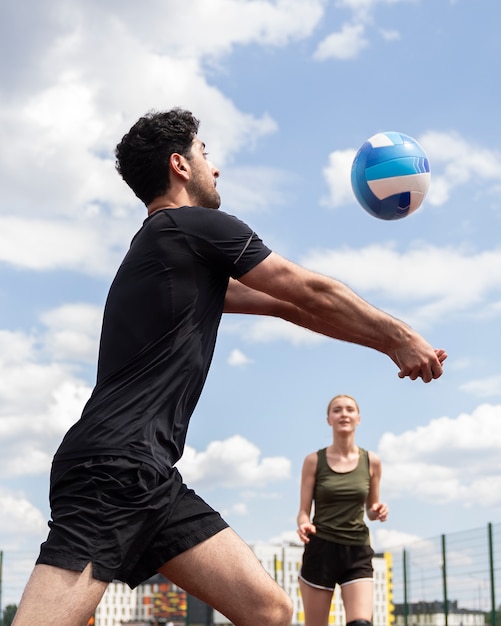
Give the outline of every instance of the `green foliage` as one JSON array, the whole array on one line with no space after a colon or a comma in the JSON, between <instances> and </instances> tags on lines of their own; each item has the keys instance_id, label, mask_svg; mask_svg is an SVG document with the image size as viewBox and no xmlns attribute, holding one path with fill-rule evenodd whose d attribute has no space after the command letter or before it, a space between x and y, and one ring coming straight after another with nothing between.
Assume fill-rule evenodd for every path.
<instances>
[{"instance_id":1,"label":"green foliage","mask_svg":"<svg viewBox=\"0 0 501 626\"><path fill-rule=\"evenodd\" d=\"M6 606L3 611L3 618L1 624L3 626L11 626L12 623L17 610L17 605L12 605L12 604Z\"/></svg>"}]
</instances>

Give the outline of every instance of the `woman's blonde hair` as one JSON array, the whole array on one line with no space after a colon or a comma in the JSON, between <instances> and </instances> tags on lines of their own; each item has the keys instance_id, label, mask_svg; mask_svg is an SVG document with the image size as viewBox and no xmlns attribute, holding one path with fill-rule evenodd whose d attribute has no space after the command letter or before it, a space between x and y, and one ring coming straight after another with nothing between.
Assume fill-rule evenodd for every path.
<instances>
[{"instance_id":1,"label":"woman's blonde hair","mask_svg":"<svg viewBox=\"0 0 501 626\"><path fill-rule=\"evenodd\" d=\"M338 394L329 401L327 408L327 415L329 415L330 408L332 403L336 400L340 398L346 398L350 399L354 402L358 412L360 415L360 409L358 403L355 398L349 395L345 394Z\"/></svg>"}]
</instances>

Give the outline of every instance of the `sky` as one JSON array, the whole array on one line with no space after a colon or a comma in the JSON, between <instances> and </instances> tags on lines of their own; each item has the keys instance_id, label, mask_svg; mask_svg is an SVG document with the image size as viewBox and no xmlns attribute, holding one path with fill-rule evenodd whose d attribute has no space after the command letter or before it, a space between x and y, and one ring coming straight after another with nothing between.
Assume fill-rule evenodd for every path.
<instances>
[{"instance_id":1,"label":"sky","mask_svg":"<svg viewBox=\"0 0 501 626\"><path fill-rule=\"evenodd\" d=\"M147 212L114 170L114 147L143 113L178 106L191 110L201 121L199 135L220 172L221 209L248 222L271 249L306 267L341 280L374 305L404 320L449 355L442 378L429 383L399 379L396 366L381 353L322 337L279 320L225 315L206 386L192 419L180 468L186 482L220 512L247 543L295 541L301 467L305 455L332 442L325 415L329 399L340 392L355 396L362 410L356 443L380 455L383 467L381 498L391 509L388 522L370 524L373 546L378 550L501 521L501 365L499 361L501 309L501 148L499 142L501 9L498 0L194 0L180 3L169 0L4 1L0 6L0 548L4 553L3 605L17 601L48 529L48 477L52 456L66 430L77 420L94 384L101 317L109 283ZM400 131L417 139L429 156L431 187L421 207L410 217L390 222L371 217L356 201L350 186L350 167L357 150L369 136L382 131Z\"/></svg>"}]
</instances>

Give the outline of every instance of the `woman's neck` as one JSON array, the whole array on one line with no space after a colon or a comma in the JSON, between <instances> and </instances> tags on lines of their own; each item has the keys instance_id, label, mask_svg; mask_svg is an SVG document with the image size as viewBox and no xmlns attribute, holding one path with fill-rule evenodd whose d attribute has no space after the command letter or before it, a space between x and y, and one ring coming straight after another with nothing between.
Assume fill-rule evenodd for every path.
<instances>
[{"instance_id":1,"label":"woman's neck","mask_svg":"<svg viewBox=\"0 0 501 626\"><path fill-rule=\"evenodd\" d=\"M354 453L358 453L358 447L355 443L355 438L351 435L347 437L340 437L338 436L334 438L333 443L329 446L328 451L332 453L343 457L347 457Z\"/></svg>"}]
</instances>

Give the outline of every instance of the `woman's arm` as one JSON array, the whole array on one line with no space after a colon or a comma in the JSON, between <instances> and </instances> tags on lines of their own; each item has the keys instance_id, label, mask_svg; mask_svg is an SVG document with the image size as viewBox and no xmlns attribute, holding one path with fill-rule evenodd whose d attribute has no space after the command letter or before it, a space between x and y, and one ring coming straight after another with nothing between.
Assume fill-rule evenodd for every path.
<instances>
[{"instance_id":1,"label":"woman's arm","mask_svg":"<svg viewBox=\"0 0 501 626\"><path fill-rule=\"evenodd\" d=\"M305 459L303 464L301 481L300 496L300 506L297 518L298 530L298 535L303 543L309 543L309 534L316 534L316 527L311 523L310 518L313 500L317 462L317 453L315 452L308 455Z\"/></svg>"},{"instance_id":2,"label":"woman's arm","mask_svg":"<svg viewBox=\"0 0 501 626\"><path fill-rule=\"evenodd\" d=\"M382 473L382 465L380 459L373 453L369 451L370 481L369 491L366 503L366 510L368 518L372 521L386 521L388 514L388 507L384 504L379 502L379 492Z\"/></svg>"}]
</instances>

